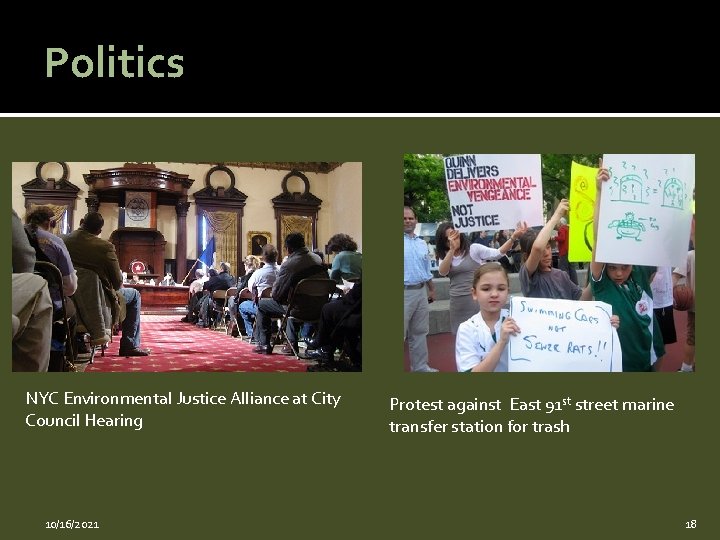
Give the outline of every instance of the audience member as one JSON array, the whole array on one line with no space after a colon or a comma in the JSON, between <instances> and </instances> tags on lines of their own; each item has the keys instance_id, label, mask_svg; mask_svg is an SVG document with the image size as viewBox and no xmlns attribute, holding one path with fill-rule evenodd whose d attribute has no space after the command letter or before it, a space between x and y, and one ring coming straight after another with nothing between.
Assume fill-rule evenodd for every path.
<instances>
[{"instance_id":1,"label":"audience member","mask_svg":"<svg viewBox=\"0 0 720 540\"><path fill-rule=\"evenodd\" d=\"M197 322L197 314L199 311L199 303L203 295L202 290L204 284L209 278L202 269L197 269L195 272L196 279L190 283L189 289L188 312L186 316L181 319L181 322L189 322L193 323Z\"/></svg>"},{"instance_id":2,"label":"audience member","mask_svg":"<svg viewBox=\"0 0 720 540\"><path fill-rule=\"evenodd\" d=\"M339 233L332 236L328 243L328 251L335 254L330 272L330 278L340 283L344 280L359 279L362 277L362 254L357 251L358 247L356 242L348 235L343 233Z\"/></svg>"},{"instance_id":3,"label":"audience member","mask_svg":"<svg viewBox=\"0 0 720 540\"><path fill-rule=\"evenodd\" d=\"M13 273L33 273L36 260L36 253L34 249L30 244L22 224L18 215L12 210L12 261Z\"/></svg>"},{"instance_id":4,"label":"audience member","mask_svg":"<svg viewBox=\"0 0 720 540\"><path fill-rule=\"evenodd\" d=\"M51 288L50 292L56 310L62 309L62 296L72 296L77 288L77 277L70 256L62 239L50 232L55 226L54 212L47 206L38 206L28 212L25 219L26 223L25 229L31 244L36 249L36 256L38 260L45 259L59 269L62 277L62 291Z\"/></svg>"},{"instance_id":5,"label":"audience member","mask_svg":"<svg viewBox=\"0 0 720 540\"><path fill-rule=\"evenodd\" d=\"M229 330L232 336L237 338L239 331L237 325L237 319L239 315L238 310L239 305L243 300L252 298L252 293L248 287L248 283L253 274L260 266L259 258L253 255L248 255L244 260L245 274L238 277L236 286L237 290L236 294L228 299L228 308L230 315L230 326Z\"/></svg>"},{"instance_id":6,"label":"audience member","mask_svg":"<svg viewBox=\"0 0 720 540\"><path fill-rule=\"evenodd\" d=\"M238 291L238 296L242 298L251 298L251 292L249 289L248 284L253 274L261 265L260 258L249 254L244 260L245 275L238 277L236 287ZM261 249L261 254L263 253Z\"/></svg>"},{"instance_id":7,"label":"audience member","mask_svg":"<svg viewBox=\"0 0 720 540\"><path fill-rule=\"evenodd\" d=\"M125 318L121 321L122 327L122 337L120 343L119 356L147 356L150 351L140 348L141 339L140 320L141 299L139 293L135 288L122 288L122 275L114 245L108 241L99 238L105 221L99 212L88 212L80 222L80 228L63 237L68 251L75 267L82 268L95 272L107 293L109 304L119 310L119 294L123 298L126 308Z\"/></svg>"},{"instance_id":8,"label":"audience member","mask_svg":"<svg viewBox=\"0 0 720 540\"><path fill-rule=\"evenodd\" d=\"M262 267L254 271L247 283L247 288L251 293L251 299L244 300L239 306L239 313L243 321L246 335L257 341L257 337L253 335L253 324L257 311L257 306L256 302L257 298L261 297L265 290L272 287L276 280L278 271L277 261L278 253L274 245L270 244L265 244L262 249L262 256L264 263Z\"/></svg>"},{"instance_id":9,"label":"audience member","mask_svg":"<svg viewBox=\"0 0 720 540\"><path fill-rule=\"evenodd\" d=\"M47 280L54 308L52 329L50 363L47 371L63 371L71 366L66 357L66 349L69 333L74 333L75 325L75 314L74 303L68 299L64 301L65 296L71 296L77 291L77 276L64 242L58 237L49 231L55 227L54 211L48 206L38 206L27 212L25 230L28 238L36 253L37 261L48 263L54 266L60 274L62 280L57 282L57 275L44 266L36 264L36 272Z\"/></svg>"},{"instance_id":10,"label":"audience member","mask_svg":"<svg viewBox=\"0 0 720 540\"><path fill-rule=\"evenodd\" d=\"M220 267L220 272L214 275L211 273L207 282L203 284L203 296L199 304L199 319L196 326L204 327L208 327L210 320L210 306L214 303L213 294L216 291L225 291L235 285L235 278L230 273L230 265L226 262L221 262Z\"/></svg>"},{"instance_id":11,"label":"audience member","mask_svg":"<svg viewBox=\"0 0 720 540\"><path fill-rule=\"evenodd\" d=\"M308 368L308 371L323 371L341 369L345 368L334 362L335 350L343 347L344 342L347 342L347 352L351 360L353 370L361 371L361 357L360 346L362 307L362 285L359 281L343 296L324 305L322 309L317 333L314 340L307 344L306 358L318 360L319 366L312 369Z\"/></svg>"},{"instance_id":12,"label":"audience member","mask_svg":"<svg viewBox=\"0 0 720 540\"><path fill-rule=\"evenodd\" d=\"M273 285L271 298L263 298L259 300L256 316L256 332L255 336L258 345L253 351L257 353L272 354L271 333L271 317L281 317L285 314L291 291L302 279L311 278L327 278L327 272L319 257L313 253L306 247L303 235L299 233L289 233L285 240L285 246L288 253L287 260L281 265L276 279ZM298 329L294 321L289 321L286 331L288 339L297 351ZM283 349L283 354L292 354L292 348L286 345Z\"/></svg>"},{"instance_id":13,"label":"audience member","mask_svg":"<svg viewBox=\"0 0 720 540\"><path fill-rule=\"evenodd\" d=\"M44 372L48 370L50 358L53 306L46 280L33 273L35 261L35 250L31 246L17 214L13 210L12 215L12 276L11 280L12 294L12 371L17 372Z\"/></svg>"}]
</instances>

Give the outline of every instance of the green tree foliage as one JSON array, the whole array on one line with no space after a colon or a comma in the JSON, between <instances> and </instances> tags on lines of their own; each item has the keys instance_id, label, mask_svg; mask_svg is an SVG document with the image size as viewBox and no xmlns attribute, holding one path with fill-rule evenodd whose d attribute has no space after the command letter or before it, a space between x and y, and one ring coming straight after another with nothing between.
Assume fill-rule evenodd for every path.
<instances>
[{"instance_id":1,"label":"green tree foliage","mask_svg":"<svg viewBox=\"0 0 720 540\"><path fill-rule=\"evenodd\" d=\"M442 221L450 217L449 201L447 195L442 155L432 154L404 154L404 191L405 205L413 208L419 222L435 222Z\"/></svg>"},{"instance_id":2,"label":"green tree foliage","mask_svg":"<svg viewBox=\"0 0 720 540\"><path fill-rule=\"evenodd\" d=\"M405 204L414 208L419 222L437 222L451 218L446 188L442 154L404 154L404 188ZM571 161L590 166L597 166L601 154L541 154L544 205L546 212L550 212L558 200L569 197Z\"/></svg>"},{"instance_id":3,"label":"green tree foliage","mask_svg":"<svg viewBox=\"0 0 720 540\"><path fill-rule=\"evenodd\" d=\"M544 204L546 212L550 212L555 206L555 202L563 198L568 198L570 193L570 177L572 161L589 166L597 166L598 161L602 154L541 154L542 169L543 191Z\"/></svg>"}]
</instances>

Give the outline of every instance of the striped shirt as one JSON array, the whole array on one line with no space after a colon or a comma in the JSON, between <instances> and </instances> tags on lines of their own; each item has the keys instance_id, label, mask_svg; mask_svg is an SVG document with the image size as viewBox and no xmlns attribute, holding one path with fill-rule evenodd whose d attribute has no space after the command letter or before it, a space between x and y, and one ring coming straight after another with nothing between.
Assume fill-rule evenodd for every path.
<instances>
[{"instance_id":1,"label":"striped shirt","mask_svg":"<svg viewBox=\"0 0 720 540\"><path fill-rule=\"evenodd\" d=\"M430 257L427 245L421 237L404 233L404 285L415 285L420 283L424 283L432 279L432 275L430 271Z\"/></svg>"}]
</instances>

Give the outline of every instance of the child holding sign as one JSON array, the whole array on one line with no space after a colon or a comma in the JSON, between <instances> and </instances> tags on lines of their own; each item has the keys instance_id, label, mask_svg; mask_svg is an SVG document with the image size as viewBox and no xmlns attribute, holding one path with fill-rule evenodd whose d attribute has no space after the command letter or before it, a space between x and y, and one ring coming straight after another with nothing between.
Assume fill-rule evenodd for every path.
<instances>
[{"instance_id":1,"label":"child holding sign","mask_svg":"<svg viewBox=\"0 0 720 540\"><path fill-rule=\"evenodd\" d=\"M472 289L472 296L481 310L459 326L456 341L456 364L459 372L495 372L508 371L508 359L507 346L511 334L515 335L521 331L514 320L507 316L507 310L501 308L508 302L509 286L509 277L500 263L490 262L481 266L475 271Z\"/></svg>"},{"instance_id":2,"label":"child holding sign","mask_svg":"<svg viewBox=\"0 0 720 540\"><path fill-rule=\"evenodd\" d=\"M525 261L519 272L519 277L523 295L528 297L573 300L590 300L592 295L588 287L584 290L570 280L568 273L552 267L552 253L550 243L550 236L552 232L568 210L568 199L563 199L552 216L538 234L533 230L526 231L519 240Z\"/></svg>"},{"instance_id":3,"label":"child holding sign","mask_svg":"<svg viewBox=\"0 0 720 540\"><path fill-rule=\"evenodd\" d=\"M592 261L590 266L592 291L596 299L612 305L614 314L619 314L622 324L618 330L618 334L622 350L623 371L650 371L659 369L659 361L665 353L662 337L657 321L654 316L652 293L650 283L656 267L636 266L618 263L602 263L596 261L596 241L592 251ZM598 237L597 233L602 182L607 181L610 177L609 171L601 166L596 179L596 197L594 213L594 238Z\"/></svg>"}]
</instances>

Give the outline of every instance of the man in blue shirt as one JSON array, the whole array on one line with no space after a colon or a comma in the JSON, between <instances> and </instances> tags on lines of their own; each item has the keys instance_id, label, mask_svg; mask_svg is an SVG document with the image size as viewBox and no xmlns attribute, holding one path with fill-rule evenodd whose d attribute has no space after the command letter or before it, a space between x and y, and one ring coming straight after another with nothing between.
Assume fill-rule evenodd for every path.
<instances>
[{"instance_id":1,"label":"man in blue shirt","mask_svg":"<svg viewBox=\"0 0 720 540\"><path fill-rule=\"evenodd\" d=\"M404 336L408 339L409 355L412 372L437 372L438 370L428 365L428 358L427 335L429 331L429 312L428 303L434 301L435 292L430 269L430 260L427 246L424 240L414 234L417 221L414 211L410 207L404 206ZM428 290L427 295L425 291L426 284Z\"/></svg>"}]
</instances>

